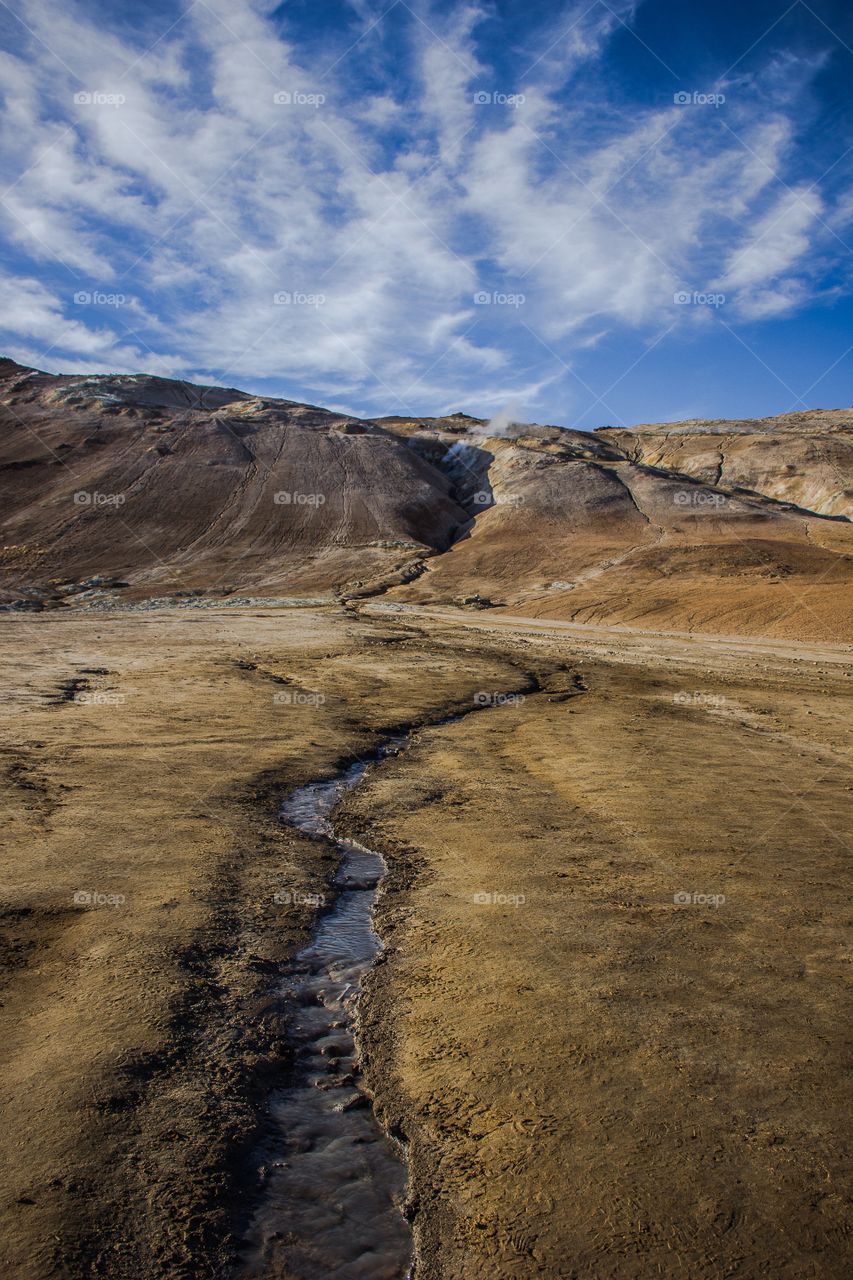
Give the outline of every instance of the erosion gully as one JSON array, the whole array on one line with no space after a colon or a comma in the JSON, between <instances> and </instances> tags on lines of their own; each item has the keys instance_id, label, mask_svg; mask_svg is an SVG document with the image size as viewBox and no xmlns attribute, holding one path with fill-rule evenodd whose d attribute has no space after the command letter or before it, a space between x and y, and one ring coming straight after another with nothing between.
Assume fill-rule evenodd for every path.
<instances>
[{"instance_id":1,"label":"erosion gully","mask_svg":"<svg viewBox=\"0 0 853 1280\"><path fill-rule=\"evenodd\" d=\"M266 1143L265 1179L261 1200L246 1233L241 1278L271 1280L410 1280L414 1275L413 1234L404 1212L407 1183L406 1157L402 1145L384 1132L375 1114L358 1065L357 1014L362 982L384 948L373 926L373 910L379 886L388 866L380 853L335 832L333 809L374 764L407 749L416 729L387 735L374 755L348 763L337 775L298 787L286 796L280 810L281 821L313 838L331 841L341 859L306 946L289 963L278 994L290 1014L289 1035L294 1058L285 1083L270 1100L272 1134ZM486 708L477 704L420 728L450 723ZM523 693L535 692L539 681L529 676Z\"/></svg>"},{"instance_id":2,"label":"erosion gully","mask_svg":"<svg viewBox=\"0 0 853 1280\"><path fill-rule=\"evenodd\" d=\"M281 993L292 1012L290 1035L295 1054L287 1085L273 1096L271 1110L277 1153L269 1165L264 1195L250 1229L247 1277L292 1277L307 1280L399 1280L412 1274L412 1235L402 1211L407 1179L403 1150L381 1128L363 1088L355 1030L357 1003L363 979L383 948L373 927L372 912L379 883L387 868L380 853L336 834L330 817L334 806L361 780L372 761L356 761L329 780L312 782L289 793L280 810L281 821L313 837L331 840L341 856L331 887L331 905L320 910L308 944L290 963ZM388 738L371 760L377 761L405 749L410 735L401 734Z\"/></svg>"}]
</instances>

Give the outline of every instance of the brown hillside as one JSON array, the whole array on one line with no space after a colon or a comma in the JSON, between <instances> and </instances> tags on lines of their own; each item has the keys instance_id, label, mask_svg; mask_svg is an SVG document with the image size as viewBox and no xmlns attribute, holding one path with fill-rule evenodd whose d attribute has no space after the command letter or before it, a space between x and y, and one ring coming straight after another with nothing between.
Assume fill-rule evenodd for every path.
<instances>
[{"instance_id":1,"label":"brown hillside","mask_svg":"<svg viewBox=\"0 0 853 1280\"><path fill-rule=\"evenodd\" d=\"M405 602L490 604L529 617L834 641L850 638L850 524L835 508L845 505L850 411L821 411L753 424L705 424L590 433L526 425L495 436L483 421L458 413L447 418L358 420L311 406L156 378L50 376L6 362L0 366L3 431L0 478L4 507L3 583L6 599L20 609L99 604L191 593L363 597L380 594Z\"/></svg>"}]
</instances>

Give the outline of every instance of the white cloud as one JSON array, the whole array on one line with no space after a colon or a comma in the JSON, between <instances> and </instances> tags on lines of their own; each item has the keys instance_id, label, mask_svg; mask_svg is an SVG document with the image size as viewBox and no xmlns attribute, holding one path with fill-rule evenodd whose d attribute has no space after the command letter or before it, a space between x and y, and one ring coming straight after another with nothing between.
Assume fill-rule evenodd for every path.
<instances>
[{"instance_id":1,"label":"white cloud","mask_svg":"<svg viewBox=\"0 0 853 1280\"><path fill-rule=\"evenodd\" d=\"M69 318L65 313L69 300L55 296L36 278L0 275L0 314L14 315L16 340L27 339L40 345L25 348L41 354L33 363L54 372L61 367L69 371L107 369L111 371L134 372L144 367L163 376L179 373L183 363L179 357L165 353L153 356L150 350L133 342L133 327L141 309L129 298L114 302L116 295L85 295L76 301L71 299L72 306L78 310L80 318ZM73 357L73 369L61 355L52 354L55 350ZM98 319L87 321L83 318L87 311L96 314Z\"/></svg>"},{"instance_id":2,"label":"white cloud","mask_svg":"<svg viewBox=\"0 0 853 1280\"><path fill-rule=\"evenodd\" d=\"M810 67L774 69L773 102L760 116L746 110L750 86L742 81L728 127L711 128L701 109L665 105L622 115L571 90L572 78L596 67L620 18L630 21L632 6L568 6L520 62L524 84L500 84L478 53L477 34L486 12L472 3L439 13L421 4L410 20L406 66L390 62L371 97L359 87L358 58L370 58L367 38L325 75L301 61L299 47L249 0L210 0L188 8L170 31L147 24L145 38L108 30L84 10L28 0L22 11L34 35L19 56L2 55L6 192L0 215L21 259L4 308L9 330L57 359L150 370L160 360L172 370L250 384L269 380L321 389L373 411L392 400L481 405L486 412L516 398L535 412L536 397L563 375L565 367L526 367L546 357L520 322L552 344L592 346L619 325L645 329L699 318L672 308L673 290L717 282L731 296L729 313L754 318L790 311L815 293L811 272L824 206L819 191L777 192L791 140L793 96L808 79ZM136 300L115 316L85 313L70 301L79 288L122 291ZM524 295L523 307L472 307L478 288ZM475 104L474 89L524 94L524 104ZM352 40L385 10L357 0ZM281 291L323 296L319 304L275 305ZM117 104L73 102L79 93L120 95Z\"/></svg>"},{"instance_id":3,"label":"white cloud","mask_svg":"<svg viewBox=\"0 0 853 1280\"><path fill-rule=\"evenodd\" d=\"M803 260L812 247L815 226L822 213L822 201L818 195L805 188L785 193L750 230L748 240L731 254L719 282L721 289L736 296L741 312L751 320L786 313L799 305L808 292L805 280L791 274L804 265Z\"/></svg>"}]
</instances>

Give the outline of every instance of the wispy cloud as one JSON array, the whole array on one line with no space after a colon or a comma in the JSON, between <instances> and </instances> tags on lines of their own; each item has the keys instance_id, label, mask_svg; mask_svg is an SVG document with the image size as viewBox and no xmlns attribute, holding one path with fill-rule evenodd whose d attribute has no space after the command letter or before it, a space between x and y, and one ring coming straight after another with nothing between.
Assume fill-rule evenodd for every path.
<instances>
[{"instance_id":1,"label":"wispy cloud","mask_svg":"<svg viewBox=\"0 0 853 1280\"><path fill-rule=\"evenodd\" d=\"M798 102L818 64L789 58L785 77L768 61L767 86L743 73L722 107L673 100L677 83L643 106L608 96L606 59L611 40L632 21L633 5L570 5L514 55L518 81L494 70L481 34L494 15L479 6L355 5L352 30L322 51L247 0L200 0L140 28L117 22L110 31L85 8L25 0L13 45L2 58L4 93L2 222L12 249L1 268L6 346L52 368L146 369L258 386L273 382L286 394L317 392L362 412L524 403L530 414L566 373L546 355L553 343L590 348L618 330L652 334L667 324L684 329L707 321L707 312L672 306L677 290L719 288L728 296L727 318L756 319L794 311L820 291L824 249L845 218L790 171ZM376 42L394 37L395 58L376 58Z\"/></svg>"}]
</instances>

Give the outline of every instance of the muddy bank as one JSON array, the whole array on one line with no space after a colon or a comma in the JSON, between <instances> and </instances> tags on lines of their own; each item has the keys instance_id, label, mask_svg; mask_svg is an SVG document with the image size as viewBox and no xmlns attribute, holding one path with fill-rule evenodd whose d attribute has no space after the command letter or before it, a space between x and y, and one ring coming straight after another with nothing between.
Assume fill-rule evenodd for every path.
<instances>
[{"instance_id":1,"label":"muddy bank","mask_svg":"<svg viewBox=\"0 0 853 1280\"><path fill-rule=\"evenodd\" d=\"M406 748L408 736L400 734L387 741L368 759L358 760L331 779L306 784L287 795L280 809L280 821L331 848L340 861L329 886L309 900L317 910L309 941L286 966L277 991L285 1005L292 1059L284 1079L273 1090L269 1104L270 1130L263 1143L263 1191L246 1235L245 1262L238 1270L246 1277L299 1277L303 1280L326 1280L332 1276L381 1280L399 1280L409 1273L412 1253L411 1233L404 1215L407 1174L403 1152L377 1122L360 1068L355 1024L363 979L382 954L382 942L372 926L375 898L387 867L380 853L335 834L333 809L363 779L368 769Z\"/></svg>"},{"instance_id":2,"label":"muddy bank","mask_svg":"<svg viewBox=\"0 0 853 1280\"><path fill-rule=\"evenodd\" d=\"M343 758L372 749L388 726L434 717L516 676L501 660L460 653L332 611L272 614L24 619L2 624L0 654L18 696L2 705L10 854L4 862L5 998L0 1014L3 1066L0 1106L12 1133L0 1169L4 1272L21 1280L54 1275L126 1279L227 1275L257 1194L255 1151L270 1091L286 1076L291 1048L286 1013L271 993L286 961L306 942L315 911L302 897L323 891L336 863L329 851L277 822L279 799L291 787L335 771ZM88 682L67 699L57 695L77 679Z\"/></svg>"},{"instance_id":3,"label":"muddy bank","mask_svg":"<svg viewBox=\"0 0 853 1280\"><path fill-rule=\"evenodd\" d=\"M384 959L384 941L373 924L378 895L384 891L389 869L381 853L338 832L336 819L352 792L386 762L402 755L426 728L461 723L482 712L524 701L526 696L547 689L551 700L562 700L585 689L581 677L552 662L551 669L518 672L515 688L476 692L473 701L389 735L372 754L358 757L332 776L300 786L286 796L278 812L282 822L325 846L339 861L326 892L309 896L317 911L309 942L286 965L275 991L287 1029L290 1064L270 1096L269 1119L260 1148L262 1183L242 1250L241 1275L322 1280L338 1275L347 1280L398 1280L409 1273L414 1260L411 1233L404 1221L416 1211L407 1196L407 1167L403 1133L396 1121L383 1128L361 1071L360 1007L373 968ZM506 666L524 666L515 655Z\"/></svg>"},{"instance_id":4,"label":"muddy bank","mask_svg":"<svg viewBox=\"0 0 853 1280\"><path fill-rule=\"evenodd\" d=\"M336 812L336 831L381 852L390 864L376 919L385 948L359 1007L362 1066L384 1128L406 1144L419 1280L544 1277L832 1277L846 1264L838 1134L844 1129L842 985L849 702L838 652L593 629L525 628L507 619L259 610L133 616L35 617L0 623L0 659L15 697L0 705L7 832L0 1107L9 1136L0 1169L4 1273L18 1279L229 1280L259 1199L258 1145L272 1130L269 1100L292 1079L294 1035L280 980L316 922L310 896L327 891L338 862L334 851L277 821L280 799L296 786L328 778L397 727L420 725L404 758L387 760ZM426 724L474 704L484 711L438 728Z\"/></svg>"},{"instance_id":5,"label":"muddy bank","mask_svg":"<svg viewBox=\"0 0 853 1280\"><path fill-rule=\"evenodd\" d=\"M381 848L392 867L377 922L386 943L385 962L370 975L364 1009L365 1070L384 1122L404 1134L409 1155L419 1280L516 1280L517 1276L634 1277L842 1277L850 1267L843 1133L846 1127L845 923L849 684L836 661L751 655L670 644L638 663L629 638L610 637L611 658L588 654L575 636L570 640L587 693L556 703L541 694L458 725L423 731L412 750L347 800L341 819L352 834ZM558 652L553 637L541 637L542 651Z\"/></svg>"}]
</instances>

